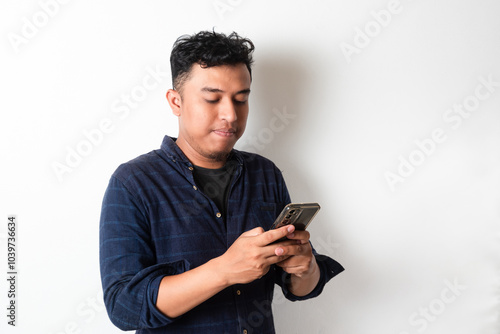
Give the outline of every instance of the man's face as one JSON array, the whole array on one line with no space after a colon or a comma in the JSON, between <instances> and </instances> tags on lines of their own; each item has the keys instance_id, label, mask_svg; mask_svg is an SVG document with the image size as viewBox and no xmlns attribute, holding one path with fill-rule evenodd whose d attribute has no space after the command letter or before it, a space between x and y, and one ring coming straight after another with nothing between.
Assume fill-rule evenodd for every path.
<instances>
[{"instance_id":1,"label":"man's face","mask_svg":"<svg viewBox=\"0 0 500 334\"><path fill-rule=\"evenodd\" d=\"M249 108L248 99L250 91L251 77L245 64L227 65L204 68L194 64L188 77L182 85L178 108L173 108L174 112L179 118L179 132L177 144L194 164L204 167L212 168L224 161L236 142L242 135L245 129Z\"/></svg>"}]
</instances>

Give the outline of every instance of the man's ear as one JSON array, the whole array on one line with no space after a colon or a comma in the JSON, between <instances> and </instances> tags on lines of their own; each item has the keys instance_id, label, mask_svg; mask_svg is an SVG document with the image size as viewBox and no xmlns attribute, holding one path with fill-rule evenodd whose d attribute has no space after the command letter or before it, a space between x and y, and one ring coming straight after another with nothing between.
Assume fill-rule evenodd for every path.
<instances>
[{"instance_id":1,"label":"man's ear","mask_svg":"<svg viewBox=\"0 0 500 334\"><path fill-rule=\"evenodd\" d=\"M181 98L179 92L176 91L172 89L169 89L166 94L166 97L174 115L179 116L180 116L181 112Z\"/></svg>"}]
</instances>

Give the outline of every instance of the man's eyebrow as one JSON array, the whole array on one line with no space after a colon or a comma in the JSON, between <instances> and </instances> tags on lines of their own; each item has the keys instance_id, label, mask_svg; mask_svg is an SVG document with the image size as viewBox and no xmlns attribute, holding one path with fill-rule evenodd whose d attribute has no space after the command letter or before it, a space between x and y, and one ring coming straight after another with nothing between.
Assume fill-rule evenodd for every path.
<instances>
[{"instance_id":1,"label":"man's eyebrow","mask_svg":"<svg viewBox=\"0 0 500 334\"><path fill-rule=\"evenodd\" d=\"M216 88L208 87L204 87L200 90L203 92L218 93L224 93L224 91L220 89ZM250 89L244 89L239 91L234 95L243 94L250 94Z\"/></svg>"},{"instance_id":2,"label":"man's eyebrow","mask_svg":"<svg viewBox=\"0 0 500 334\"><path fill-rule=\"evenodd\" d=\"M208 87L204 87L200 90L204 92L217 93L222 93L223 91L219 89L215 88Z\"/></svg>"},{"instance_id":3,"label":"man's eyebrow","mask_svg":"<svg viewBox=\"0 0 500 334\"><path fill-rule=\"evenodd\" d=\"M239 91L235 94L237 95L238 94L250 94L250 89L244 89Z\"/></svg>"}]
</instances>

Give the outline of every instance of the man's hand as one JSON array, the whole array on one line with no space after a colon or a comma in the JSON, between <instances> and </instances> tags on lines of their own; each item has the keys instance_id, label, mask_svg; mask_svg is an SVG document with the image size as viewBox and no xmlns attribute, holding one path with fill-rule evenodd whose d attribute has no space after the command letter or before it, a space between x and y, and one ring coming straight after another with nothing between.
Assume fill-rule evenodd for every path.
<instances>
[{"instance_id":1,"label":"man's hand","mask_svg":"<svg viewBox=\"0 0 500 334\"><path fill-rule=\"evenodd\" d=\"M288 258L276 264L284 269L283 270L298 277L310 274L314 269L316 265L315 258L312 252L312 248L309 242L310 234L306 231L296 231L288 236L288 240L294 240L293 244L285 243L277 243L276 245L275 254L281 256L286 256Z\"/></svg>"},{"instance_id":2,"label":"man's hand","mask_svg":"<svg viewBox=\"0 0 500 334\"><path fill-rule=\"evenodd\" d=\"M220 274L222 275L225 282L228 285L248 283L260 278L267 273L271 265L280 262L285 261L290 255L276 253L277 245L282 248L289 246L297 246L297 241L293 240L289 240L273 245L273 242L294 232L294 226L285 226L278 229L272 230L266 232L260 227L244 232L231 246L223 255L218 258ZM290 249L289 253L293 253Z\"/></svg>"},{"instance_id":3,"label":"man's hand","mask_svg":"<svg viewBox=\"0 0 500 334\"><path fill-rule=\"evenodd\" d=\"M275 264L281 267L286 272L291 274L291 283L289 284L289 288L292 293L298 296L302 296L306 295L312 291L319 281L320 273L316 260L312 252L312 248L309 242L310 234L306 231L296 231L286 236L289 240L285 242L276 244L275 253L278 256L286 256L287 258ZM293 244L289 243L293 240Z\"/></svg>"}]
</instances>

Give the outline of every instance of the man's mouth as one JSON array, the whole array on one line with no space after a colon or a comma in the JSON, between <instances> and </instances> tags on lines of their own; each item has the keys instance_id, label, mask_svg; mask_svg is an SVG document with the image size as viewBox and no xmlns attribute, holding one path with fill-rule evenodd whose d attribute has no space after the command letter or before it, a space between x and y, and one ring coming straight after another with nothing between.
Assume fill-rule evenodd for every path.
<instances>
[{"instance_id":1,"label":"man's mouth","mask_svg":"<svg viewBox=\"0 0 500 334\"><path fill-rule=\"evenodd\" d=\"M219 129L213 130L214 133L220 136L225 137L231 137L235 135L236 131L236 130L232 128L227 128L229 129L222 128L224 129Z\"/></svg>"}]
</instances>

